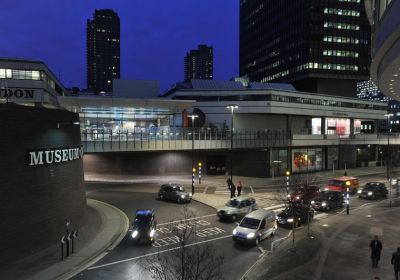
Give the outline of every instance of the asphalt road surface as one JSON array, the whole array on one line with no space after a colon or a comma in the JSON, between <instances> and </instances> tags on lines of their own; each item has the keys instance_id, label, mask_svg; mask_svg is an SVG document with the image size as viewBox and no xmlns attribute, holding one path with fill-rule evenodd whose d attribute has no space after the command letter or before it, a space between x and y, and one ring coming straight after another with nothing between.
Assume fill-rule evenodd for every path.
<instances>
[{"instance_id":1,"label":"asphalt road surface","mask_svg":"<svg viewBox=\"0 0 400 280\"><path fill-rule=\"evenodd\" d=\"M87 183L87 197L102 201L118 207L132 220L137 209L144 208L151 208L155 210L158 225L156 240L153 244L135 244L131 239L129 232L117 247L108 253L105 257L88 269L77 275L72 279L150 279L150 275L144 267L146 261L157 254L169 254L178 246L176 232L183 226L182 219L185 219L185 212L190 214L189 222L190 226L196 229L196 237L188 241L191 246L211 246L215 253L224 257L223 270L225 279L239 279L258 259L264 250L270 250L272 241L286 237L289 233L288 229L280 228L275 236L262 241L258 247L238 245L233 242L231 237L232 231L236 225L232 223L219 221L213 208L194 201L187 204L177 204L172 202L160 201L156 199L159 183L143 184ZM350 198L351 210L372 202L367 200L359 199L356 195ZM334 215L346 209L339 209L328 214L316 213L317 219ZM368 181L375 181L384 180L384 176L362 178L362 184Z\"/></svg>"},{"instance_id":2,"label":"asphalt road surface","mask_svg":"<svg viewBox=\"0 0 400 280\"><path fill-rule=\"evenodd\" d=\"M187 204L177 204L172 202L160 201L155 198L159 188L159 184L121 184L99 183L87 183L87 197L114 205L125 212L131 221L137 209L144 208L151 208L155 210L157 222L157 238L153 244L135 244L131 239L129 232L118 246L93 266L77 275L74 279L150 279L150 275L144 267L146 260L158 253L163 254L171 254L171 250L177 247L177 237L173 228L179 228L183 226L181 219L185 218L184 213L191 213L189 225L196 228L196 237L189 241L189 244L200 246L211 246L215 253L224 257L223 269L225 279L239 279L254 263L264 250L270 250L272 241L287 236L289 230L279 229L276 235L261 242L258 247L238 245L234 243L231 236L236 223L223 222L219 221L213 208L194 201Z\"/></svg>"}]
</instances>

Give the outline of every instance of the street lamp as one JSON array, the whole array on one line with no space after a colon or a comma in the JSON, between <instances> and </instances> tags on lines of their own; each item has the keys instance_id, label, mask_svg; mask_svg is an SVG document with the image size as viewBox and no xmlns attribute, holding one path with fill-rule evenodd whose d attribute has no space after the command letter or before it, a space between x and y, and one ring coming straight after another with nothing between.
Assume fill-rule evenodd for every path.
<instances>
[{"instance_id":1,"label":"street lamp","mask_svg":"<svg viewBox=\"0 0 400 280\"><path fill-rule=\"evenodd\" d=\"M194 159L194 120L199 116L195 114L190 114L189 117L191 118L192 126L192 156L191 154L192 160L191 168L192 170L192 195L193 195L195 191L194 190L194 178L195 174Z\"/></svg>"},{"instance_id":2,"label":"street lamp","mask_svg":"<svg viewBox=\"0 0 400 280\"><path fill-rule=\"evenodd\" d=\"M346 212L348 216L350 211L350 207L349 203L350 201L349 192L349 188L351 184L351 182L350 181L346 181L345 183L346 187Z\"/></svg>"},{"instance_id":3,"label":"street lamp","mask_svg":"<svg viewBox=\"0 0 400 280\"><path fill-rule=\"evenodd\" d=\"M390 117L393 117L394 115L393 113L389 113L384 115L387 117L387 159L386 163L387 167L387 179L389 183L389 206L391 207L391 191L390 172L389 164L390 146L390 130L391 132L390 125Z\"/></svg>"},{"instance_id":4,"label":"street lamp","mask_svg":"<svg viewBox=\"0 0 400 280\"><path fill-rule=\"evenodd\" d=\"M233 175L232 177L233 171L233 127L234 129L233 122L233 116L234 110L240 108L235 104L229 104L226 108L231 110L231 144L230 163L230 176L231 184L233 184Z\"/></svg>"}]
</instances>

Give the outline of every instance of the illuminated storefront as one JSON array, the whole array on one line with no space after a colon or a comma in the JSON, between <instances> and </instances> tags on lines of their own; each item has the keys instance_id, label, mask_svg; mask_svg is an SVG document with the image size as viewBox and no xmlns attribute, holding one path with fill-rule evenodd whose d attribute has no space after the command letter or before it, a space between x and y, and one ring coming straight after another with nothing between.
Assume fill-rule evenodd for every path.
<instances>
[{"instance_id":1,"label":"illuminated storefront","mask_svg":"<svg viewBox=\"0 0 400 280\"><path fill-rule=\"evenodd\" d=\"M323 149L321 148L305 148L301 149L292 149L292 173L305 172L323 170L324 166Z\"/></svg>"}]
</instances>

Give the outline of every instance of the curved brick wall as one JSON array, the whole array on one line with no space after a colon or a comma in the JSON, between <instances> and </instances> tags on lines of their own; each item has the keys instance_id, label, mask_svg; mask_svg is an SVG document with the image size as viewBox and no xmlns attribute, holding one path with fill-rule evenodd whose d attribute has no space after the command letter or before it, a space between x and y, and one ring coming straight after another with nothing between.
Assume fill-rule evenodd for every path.
<instances>
[{"instance_id":1,"label":"curved brick wall","mask_svg":"<svg viewBox=\"0 0 400 280\"><path fill-rule=\"evenodd\" d=\"M72 123L79 122L79 115L63 110L21 106L11 104L0 104L0 226L1 230L0 239L0 263L4 264L11 261L38 251L59 241L60 237L65 233L65 219L70 219L72 228L78 228L85 218L86 208L86 198L84 189L83 168L82 159L75 156L68 160L50 164L31 165L30 151L40 151L79 147L81 144L79 126Z\"/></svg>"}]
</instances>

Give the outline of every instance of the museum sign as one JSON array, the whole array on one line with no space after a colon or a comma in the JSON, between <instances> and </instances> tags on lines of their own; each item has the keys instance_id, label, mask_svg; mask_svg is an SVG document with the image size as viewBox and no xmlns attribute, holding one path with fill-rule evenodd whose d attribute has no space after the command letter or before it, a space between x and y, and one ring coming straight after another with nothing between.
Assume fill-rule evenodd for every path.
<instances>
[{"instance_id":1,"label":"museum sign","mask_svg":"<svg viewBox=\"0 0 400 280\"><path fill-rule=\"evenodd\" d=\"M83 158L83 146L71 148L63 148L47 150L29 151L29 166L33 166L58 163L70 161Z\"/></svg>"}]
</instances>

